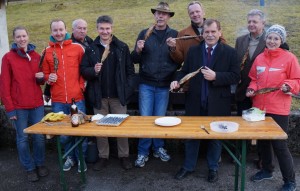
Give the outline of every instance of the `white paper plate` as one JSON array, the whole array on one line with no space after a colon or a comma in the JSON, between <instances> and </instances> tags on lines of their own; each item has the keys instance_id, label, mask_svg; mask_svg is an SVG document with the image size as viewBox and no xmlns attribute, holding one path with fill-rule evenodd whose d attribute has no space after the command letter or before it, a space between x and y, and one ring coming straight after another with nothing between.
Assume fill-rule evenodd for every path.
<instances>
[{"instance_id":1,"label":"white paper plate","mask_svg":"<svg viewBox=\"0 0 300 191\"><path fill-rule=\"evenodd\" d=\"M95 114L97 115L93 115L91 118L91 121L97 121L103 118L104 116L101 114Z\"/></svg>"},{"instance_id":2,"label":"white paper plate","mask_svg":"<svg viewBox=\"0 0 300 191\"><path fill-rule=\"evenodd\" d=\"M239 124L234 122L228 121L218 121L214 122L211 122L210 125L211 130L215 132L222 133L231 133L237 131L239 127Z\"/></svg>"},{"instance_id":3,"label":"white paper plate","mask_svg":"<svg viewBox=\"0 0 300 191\"><path fill-rule=\"evenodd\" d=\"M161 118L157 118L155 121L155 124L161 126L173 126L177 125L181 123L181 119L176 117L159 117Z\"/></svg>"}]
</instances>

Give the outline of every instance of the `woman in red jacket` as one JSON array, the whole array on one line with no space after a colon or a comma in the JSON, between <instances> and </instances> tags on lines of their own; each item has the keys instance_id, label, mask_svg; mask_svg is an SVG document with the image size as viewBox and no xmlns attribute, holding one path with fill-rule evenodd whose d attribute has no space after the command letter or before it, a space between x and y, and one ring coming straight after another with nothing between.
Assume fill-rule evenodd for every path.
<instances>
[{"instance_id":1,"label":"woman in red jacket","mask_svg":"<svg viewBox=\"0 0 300 191\"><path fill-rule=\"evenodd\" d=\"M289 115L291 103L291 98L290 93L298 93L300 85L300 67L296 56L282 47L286 40L286 32L284 27L279 25L273 25L266 31L266 49L255 60L249 74L251 80L245 96L252 97L253 106L266 111L267 115L273 118L285 132L287 132ZM265 140L260 142L259 146L261 150L262 164L263 169L255 174L251 179L252 181L257 182L267 179L273 179L273 176L274 167L273 150L278 160L284 183L281 191L292 191L296 190L295 174L293 160L287 144L287 140ZM262 94L255 94L255 91L264 88L279 88L279 90L273 92Z\"/></svg>"},{"instance_id":2,"label":"woman in red jacket","mask_svg":"<svg viewBox=\"0 0 300 191\"><path fill-rule=\"evenodd\" d=\"M13 30L13 35L14 43L13 43L10 51L3 56L2 61L2 65L0 79L0 83L2 103L4 104L7 114L12 123L12 125L16 130L16 141L19 159L21 163L27 172L27 179L32 182L39 180L39 176L46 176L48 173L48 169L44 166L45 156L45 143L43 135L32 135L33 144L33 155L31 155L28 135L23 132L24 129L40 121L44 115L44 108L41 88L40 85L43 84L43 80L44 76L42 72L39 72L39 67L40 55L34 51L35 47L33 44L29 44L29 38L27 30L23 27L19 26Z\"/></svg>"}]
</instances>

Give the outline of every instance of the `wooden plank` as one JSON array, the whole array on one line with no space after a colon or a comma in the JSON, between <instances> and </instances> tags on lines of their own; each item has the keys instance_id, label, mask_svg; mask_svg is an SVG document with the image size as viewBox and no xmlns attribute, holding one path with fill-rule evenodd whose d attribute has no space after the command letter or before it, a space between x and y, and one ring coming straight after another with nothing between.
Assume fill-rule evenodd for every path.
<instances>
[{"instance_id":1,"label":"wooden plank","mask_svg":"<svg viewBox=\"0 0 300 191\"><path fill-rule=\"evenodd\" d=\"M253 122L249 122L244 120L240 117L196 117L180 116L182 123L176 126L170 127L163 127L155 125L154 120L159 116L129 116L119 127L103 126L96 125L95 122L87 123L81 125L75 128L71 127L70 118L66 119L62 122L56 123L59 124L50 126L43 123L36 124L24 130L25 133L38 134L59 135L82 136L116 137L143 138L190 139L225 139L229 140L274 139L287 139L287 135L272 118L267 117L265 121ZM210 130L209 124L214 121L231 121L239 123L239 129L237 132L229 133L217 133ZM204 125L211 134L208 134L200 128L200 125Z\"/></svg>"}]
</instances>

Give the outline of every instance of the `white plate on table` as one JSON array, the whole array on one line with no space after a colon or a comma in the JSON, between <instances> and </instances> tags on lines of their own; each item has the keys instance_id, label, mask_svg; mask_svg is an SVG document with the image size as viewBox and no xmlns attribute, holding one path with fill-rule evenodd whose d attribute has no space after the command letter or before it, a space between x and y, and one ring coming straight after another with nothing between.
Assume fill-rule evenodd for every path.
<instances>
[{"instance_id":1,"label":"white plate on table","mask_svg":"<svg viewBox=\"0 0 300 191\"><path fill-rule=\"evenodd\" d=\"M161 117L159 118L158 118L155 120L155 124L161 126L173 126L177 125L181 123L181 119L176 117Z\"/></svg>"},{"instance_id":2,"label":"white plate on table","mask_svg":"<svg viewBox=\"0 0 300 191\"><path fill-rule=\"evenodd\" d=\"M237 131L238 131L239 125L238 123L229 121L214 121L216 122L211 122L210 125L210 129L215 132L222 133L231 133Z\"/></svg>"}]
</instances>

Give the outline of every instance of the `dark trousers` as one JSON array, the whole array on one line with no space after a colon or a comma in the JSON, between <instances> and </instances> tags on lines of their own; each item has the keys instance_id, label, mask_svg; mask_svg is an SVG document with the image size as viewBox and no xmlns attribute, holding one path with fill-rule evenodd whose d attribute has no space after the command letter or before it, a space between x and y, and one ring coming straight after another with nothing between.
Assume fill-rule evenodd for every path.
<instances>
[{"instance_id":1,"label":"dark trousers","mask_svg":"<svg viewBox=\"0 0 300 191\"><path fill-rule=\"evenodd\" d=\"M263 169L273 173L274 169L274 165L273 164L274 162L273 151L276 156L279 163L280 168L284 183L285 182L295 182L295 175L293 159L288 147L287 142L287 140L261 140L259 146L261 151L262 163ZM288 116L278 115L272 114L268 114L268 116L271 116L282 129L286 132L287 132L288 124Z\"/></svg>"},{"instance_id":2,"label":"dark trousers","mask_svg":"<svg viewBox=\"0 0 300 191\"><path fill-rule=\"evenodd\" d=\"M237 102L237 114L238 116L242 116L242 111L245 110L250 109L252 106L252 102L250 98L247 97L242 101Z\"/></svg>"}]
</instances>

